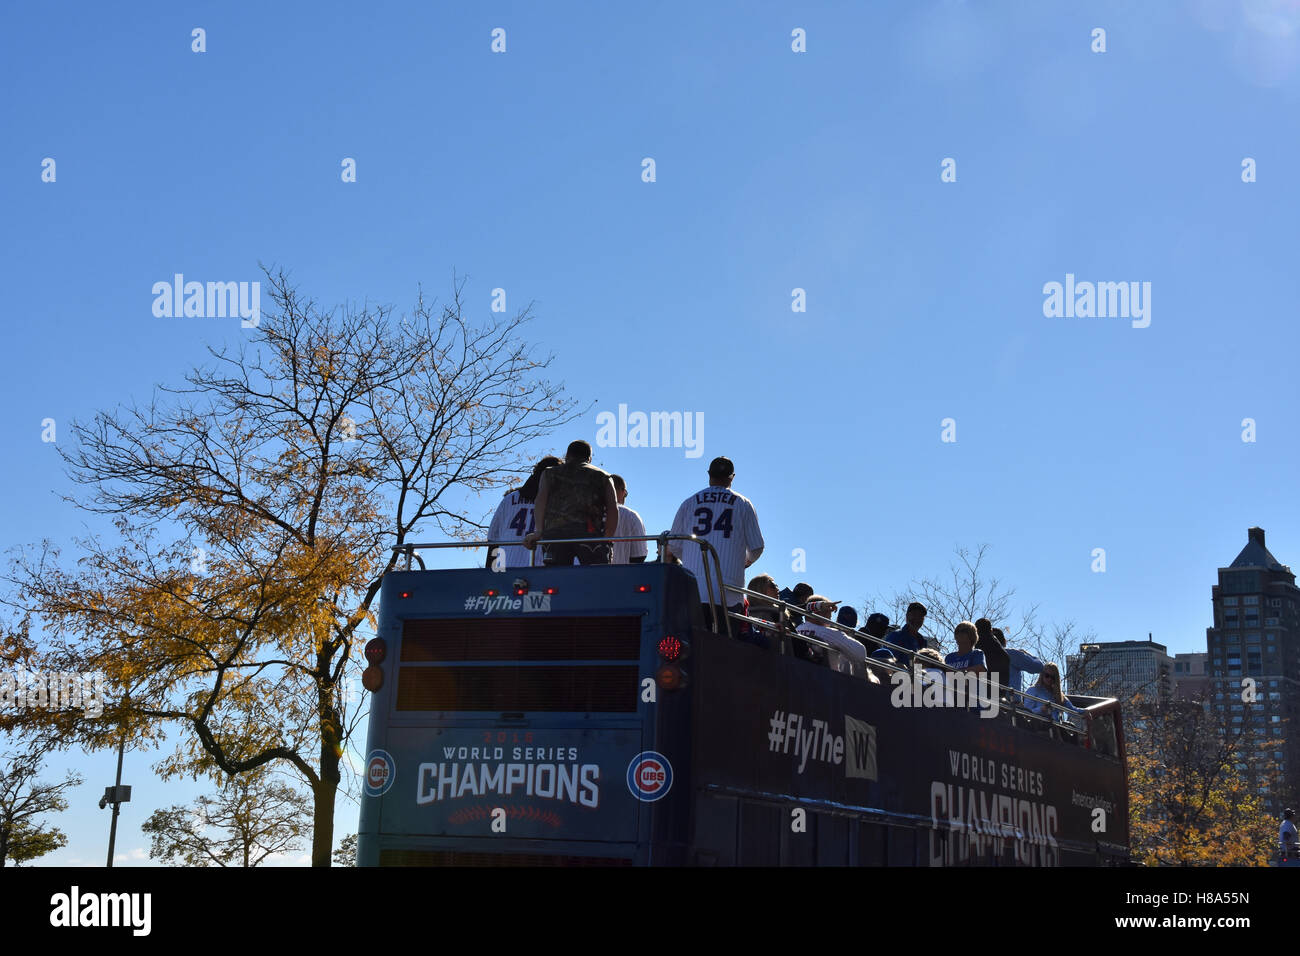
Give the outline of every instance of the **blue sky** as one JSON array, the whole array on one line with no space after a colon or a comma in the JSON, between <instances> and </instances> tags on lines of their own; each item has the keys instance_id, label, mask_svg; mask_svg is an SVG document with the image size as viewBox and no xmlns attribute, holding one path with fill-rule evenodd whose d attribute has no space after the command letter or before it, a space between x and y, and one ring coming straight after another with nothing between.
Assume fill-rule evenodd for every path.
<instances>
[{"instance_id":1,"label":"blue sky","mask_svg":"<svg viewBox=\"0 0 1300 956\"><path fill-rule=\"evenodd\" d=\"M538 455L594 435L600 410L682 411L705 416L703 457L668 448L597 448L596 464L624 475L649 531L663 530L718 453L737 462L736 489L754 501L768 546L756 570L856 603L946 568L955 545L989 544L991 569L1050 620L1073 620L1105 641L1153 636L1174 651L1204 650L1211 584L1259 524L1279 561L1300 564L1300 523L1289 500L1299 443L1294 372L1300 2L1104 3L645 4L608 10L592 5L325 3L8 7L3 15L0 186L9 312L3 422L6 547L49 538L68 547L89 519L59 498L71 490L54 448L39 438L46 417L71 441L68 423L179 381L207 350L248 336L235 319L153 317L151 285L178 272L201 281L259 280L259 262L282 267L317 302L413 303L417 285L444 299L459 272L470 312L487 319L492 288L505 288L510 311L533 303L532 339L556 355L552 371L589 413ZM1137 330L1124 318L1046 318L1043 286L1070 273L1080 280L1151 282L1151 325ZM108 813L88 813L112 777L113 755L72 756L88 780L58 822L73 839L45 863L102 862ZM145 862L139 824L154 807L189 801L198 787L153 782L148 755L131 755L125 778L137 786L117 840L128 862ZM356 830L356 807L341 801L336 834ZM340 181L343 158L356 159L357 182ZM206 53L191 52L192 28L206 30ZM1091 571L1093 548L1106 549L1106 573ZM806 30L807 53L791 51L793 29ZM489 49L495 27L506 30L506 53ZM43 158L56 160L56 182L41 182ZM956 182L940 181L943 159L956 160ZM1241 181L1245 157L1257 161L1257 182ZM794 288L806 290L806 312L791 312ZM940 441L945 418L955 420L956 442ZM1091 51L1096 27L1106 30L1106 52ZM1244 418L1255 419L1257 441L1242 441ZM791 571L793 549L806 553L806 572ZM656 181L642 181L643 158L654 158Z\"/></svg>"}]
</instances>

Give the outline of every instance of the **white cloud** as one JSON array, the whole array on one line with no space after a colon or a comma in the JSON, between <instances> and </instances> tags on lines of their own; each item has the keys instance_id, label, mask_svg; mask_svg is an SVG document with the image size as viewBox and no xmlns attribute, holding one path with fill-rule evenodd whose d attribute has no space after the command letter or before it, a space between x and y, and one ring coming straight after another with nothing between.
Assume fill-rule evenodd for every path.
<instances>
[{"instance_id":1,"label":"white cloud","mask_svg":"<svg viewBox=\"0 0 1300 956\"><path fill-rule=\"evenodd\" d=\"M140 862L147 861L148 857L145 849L141 847L136 847L124 854L119 854L115 855L114 860L115 865L119 863L128 862Z\"/></svg>"}]
</instances>

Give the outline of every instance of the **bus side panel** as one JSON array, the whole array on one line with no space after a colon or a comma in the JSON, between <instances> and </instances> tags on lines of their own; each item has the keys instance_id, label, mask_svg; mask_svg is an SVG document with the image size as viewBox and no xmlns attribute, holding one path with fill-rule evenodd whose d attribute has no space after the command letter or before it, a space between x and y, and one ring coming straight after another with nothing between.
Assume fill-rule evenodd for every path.
<instances>
[{"instance_id":1,"label":"bus side panel","mask_svg":"<svg viewBox=\"0 0 1300 956\"><path fill-rule=\"evenodd\" d=\"M791 832L765 834L772 845L804 839L814 846L789 855L793 859L830 862L816 835L835 828L820 815L847 815L920 831L921 845L912 850L904 832L890 833L889 862L915 858L930 865L991 864L1050 865L1099 863L1098 844L1127 841L1126 792L1122 760L1088 751L1080 745L1012 726L1008 710L988 719L964 708L920 706L921 701L887 682L875 684L723 638L713 638L699 648L701 680L696 690L697 720L711 731L697 735L694 788L700 794L695 846L701 862L745 862L748 855L739 841L759 839L747 826L780 827ZM753 802L781 804L784 813L770 820L744 808ZM877 859L872 831L863 860Z\"/></svg>"}]
</instances>

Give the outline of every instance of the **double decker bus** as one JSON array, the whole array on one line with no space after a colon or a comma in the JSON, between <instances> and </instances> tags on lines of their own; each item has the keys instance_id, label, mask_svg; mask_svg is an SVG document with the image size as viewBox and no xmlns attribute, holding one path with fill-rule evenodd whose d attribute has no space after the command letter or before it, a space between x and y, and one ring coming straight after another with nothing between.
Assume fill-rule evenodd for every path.
<instances>
[{"instance_id":1,"label":"double decker bus","mask_svg":"<svg viewBox=\"0 0 1300 956\"><path fill-rule=\"evenodd\" d=\"M905 683L921 673L872 660L848 673L796 656L795 642L821 643L768 621L723 608L759 596L723 585L716 553L700 538L661 535L633 539L705 549L703 589L714 612L705 618L695 577L674 563L562 567L426 570L417 551L441 547L496 547L503 542L416 544L405 546L405 570L391 571L383 580L377 635L366 647L365 685L372 695L357 855L358 866L428 865L1110 865L1128 861L1128 801L1121 711L1116 700L1071 696L1080 714L1032 714L1010 692L997 708L927 704Z\"/></svg>"}]
</instances>

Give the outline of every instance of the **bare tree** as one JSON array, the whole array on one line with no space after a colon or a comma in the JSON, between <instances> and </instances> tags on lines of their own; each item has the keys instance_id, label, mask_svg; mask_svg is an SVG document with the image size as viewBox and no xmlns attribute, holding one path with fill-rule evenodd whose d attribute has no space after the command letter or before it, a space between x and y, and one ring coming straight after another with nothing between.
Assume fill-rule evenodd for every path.
<instances>
[{"instance_id":1,"label":"bare tree","mask_svg":"<svg viewBox=\"0 0 1300 956\"><path fill-rule=\"evenodd\" d=\"M227 780L215 796L201 795L191 808L178 805L155 811L142 825L142 830L151 837L150 856L169 864L179 863L189 866L257 866L272 855L298 849L311 834L312 800L293 787L275 779L263 768Z\"/></svg>"},{"instance_id":2,"label":"bare tree","mask_svg":"<svg viewBox=\"0 0 1300 956\"><path fill-rule=\"evenodd\" d=\"M1005 632L1009 646L1029 651L1045 661L1058 662L1064 674L1067 654L1075 652L1078 644L1096 639L1091 631L1080 631L1073 621L1044 623L1038 620L1039 604L1023 604L1016 600L1016 589L990 573L987 566L990 544L979 544L974 549L959 545L945 575L914 579L908 586L887 596L877 595L874 607L886 607L894 626L901 626L909 603L917 600L928 608L924 632L941 651L956 648L952 633L959 622L986 618ZM1084 688L1070 687L1071 692L1084 693Z\"/></svg>"},{"instance_id":3,"label":"bare tree","mask_svg":"<svg viewBox=\"0 0 1300 956\"><path fill-rule=\"evenodd\" d=\"M170 729L180 729L178 748L157 767L159 774L244 774L274 762L292 768L314 792L313 866L329 866L340 761L350 729L341 689L353 669L384 575L397 565L392 547L416 540L432 524L444 535L464 535L483 526L473 494L505 483L527 469L522 454L578 414L557 385L542 377L552 359L536 356L521 336L529 310L474 326L464 317L460 283L439 311L419 297L412 312L394 324L389 307L320 311L291 288L284 274L267 273L276 313L265 316L244 348L209 350L214 362L189 374L183 387L163 387L150 405L98 413L90 424L74 423L75 450L63 453L78 492L67 499L80 508L111 517L116 531L111 543L96 536L77 542L78 568L67 569L52 545L19 554L10 577L27 609L41 615L51 665L64 670L103 670L118 692L100 721L69 720L61 732L87 748L114 746L122 732L141 745L159 742Z\"/></svg>"}]
</instances>

